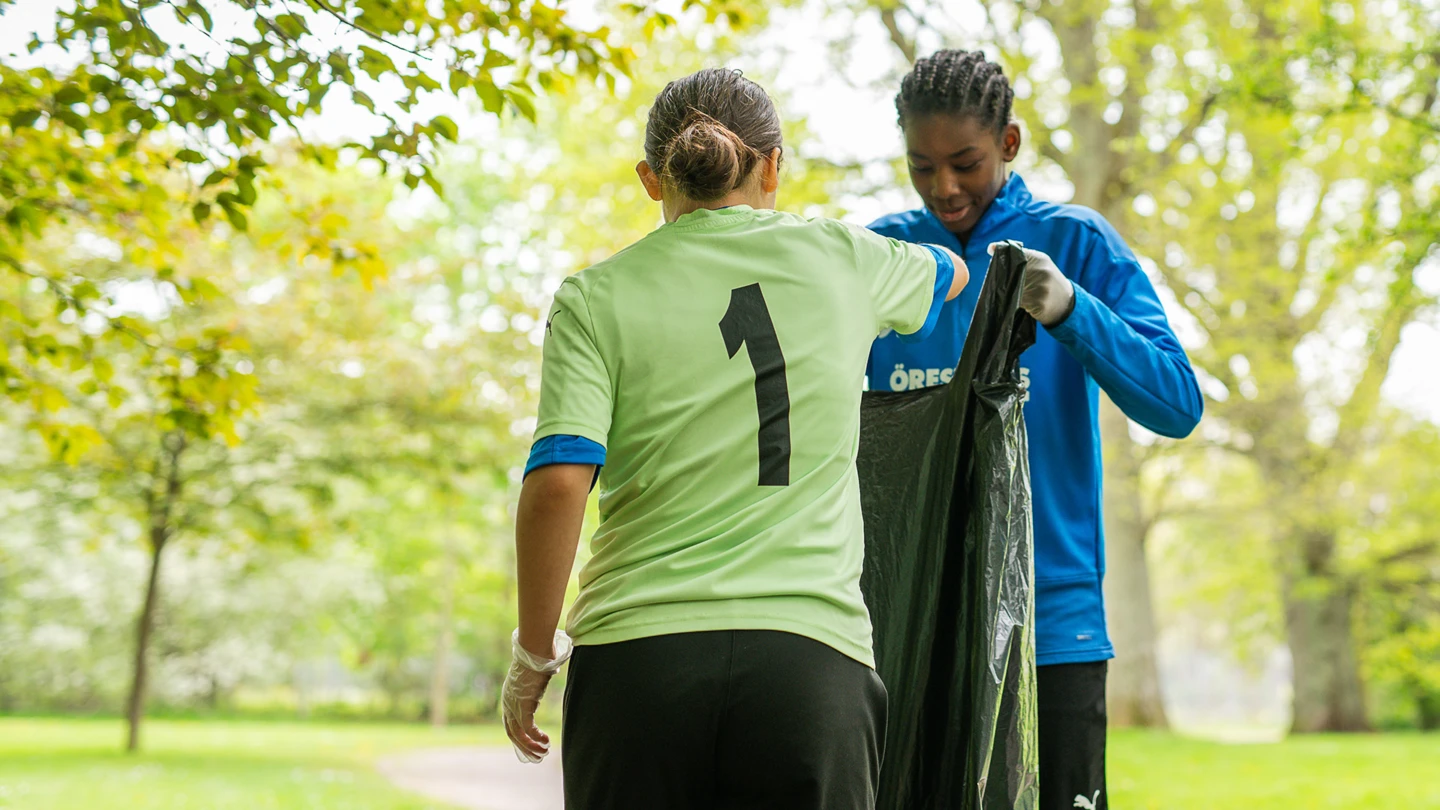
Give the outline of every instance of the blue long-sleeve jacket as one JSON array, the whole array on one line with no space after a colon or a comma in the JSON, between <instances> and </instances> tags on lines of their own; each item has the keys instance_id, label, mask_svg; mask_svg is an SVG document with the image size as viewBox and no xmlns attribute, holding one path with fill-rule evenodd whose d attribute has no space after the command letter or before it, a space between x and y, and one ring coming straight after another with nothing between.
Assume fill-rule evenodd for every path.
<instances>
[{"instance_id":1,"label":"blue long-sleeve jacket","mask_svg":"<svg viewBox=\"0 0 1440 810\"><path fill-rule=\"evenodd\" d=\"M892 333L877 340L872 348L868 378L872 389L899 390L948 382L959 358L989 262L988 244L1009 239L1047 253L1075 286L1075 307L1067 319L1053 329L1039 328L1037 343L1021 356L1022 375L1029 383L1024 413L1028 432L1035 535L1037 664L1046 665L1099 661L1114 657L1106 626L1101 583L1105 569L1098 392L1101 388L1132 419L1158 434L1178 438L1188 435L1201 419L1203 404L1195 374L1146 275L1115 229L1100 214L1083 207L1035 200L1019 176L1013 174L963 245L925 209L885 216L869 226L878 233L906 241L942 244L963 255L972 278L962 295L945 305L933 333L922 343L905 343Z\"/></svg>"}]
</instances>

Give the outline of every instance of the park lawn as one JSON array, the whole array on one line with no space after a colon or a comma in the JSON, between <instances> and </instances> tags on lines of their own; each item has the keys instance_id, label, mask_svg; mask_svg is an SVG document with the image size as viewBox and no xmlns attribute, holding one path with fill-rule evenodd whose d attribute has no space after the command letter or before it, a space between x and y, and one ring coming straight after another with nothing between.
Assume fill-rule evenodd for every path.
<instances>
[{"instance_id":1,"label":"park lawn","mask_svg":"<svg viewBox=\"0 0 1440 810\"><path fill-rule=\"evenodd\" d=\"M152 721L146 725L144 754L132 758L119 752L124 726L117 720L0 718L0 810L180 810L292 810L422 810L443 805L392 788L373 769L374 761L385 754L421 747L506 744L502 733L495 727L463 727L435 731L423 726L345 723L290 723L222 720ZM1152 732L1114 731L1108 756L1111 805L1119 810L1210 810L1234 808L1276 810L1420 810L1440 807L1440 735L1403 734L1294 737L1279 743L1223 744Z\"/></svg>"},{"instance_id":2,"label":"park lawn","mask_svg":"<svg viewBox=\"0 0 1440 810\"><path fill-rule=\"evenodd\" d=\"M0 810L301 810L423 810L448 806L393 788L374 769L374 761L385 754L420 747L503 744L505 737L494 728L459 727L437 731L421 725L174 720L148 720L142 731L142 754L133 757L121 752L124 724L114 719L52 719L0 718Z\"/></svg>"},{"instance_id":3,"label":"park lawn","mask_svg":"<svg viewBox=\"0 0 1440 810\"><path fill-rule=\"evenodd\" d=\"M1217 810L1263 808L1267 810L1416 810L1440 808L1440 734L1311 735L1291 737L1279 743L1233 744L1203 741L1161 733L1120 730L1111 733L1108 755L1108 780L1113 807L1122 810Z\"/></svg>"}]
</instances>

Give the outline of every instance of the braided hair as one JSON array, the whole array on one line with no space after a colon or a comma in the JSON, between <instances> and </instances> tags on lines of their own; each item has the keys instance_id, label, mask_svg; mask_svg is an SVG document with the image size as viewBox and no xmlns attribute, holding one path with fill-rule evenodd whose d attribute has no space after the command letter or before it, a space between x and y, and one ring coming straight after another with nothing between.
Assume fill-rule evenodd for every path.
<instances>
[{"instance_id":1,"label":"braided hair","mask_svg":"<svg viewBox=\"0 0 1440 810\"><path fill-rule=\"evenodd\" d=\"M919 117L937 114L971 117L1000 134L1010 122L1014 93L1000 65L989 61L981 51L941 50L928 57L917 60L911 71L904 78L895 101L900 127L904 128L909 120Z\"/></svg>"}]
</instances>

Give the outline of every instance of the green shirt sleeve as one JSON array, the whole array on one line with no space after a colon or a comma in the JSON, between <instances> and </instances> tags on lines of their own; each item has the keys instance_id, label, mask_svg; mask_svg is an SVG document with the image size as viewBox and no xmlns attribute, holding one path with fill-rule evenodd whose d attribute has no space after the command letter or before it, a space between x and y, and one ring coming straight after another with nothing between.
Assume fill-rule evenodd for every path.
<instances>
[{"instance_id":1,"label":"green shirt sleeve","mask_svg":"<svg viewBox=\"0 0 1440 810\"><path fill-rule=\"evenodd\" d=\"M534 440L553 435L577 435L607 446L613 403L611 380L597 344L587 299L575 279L567 279L557 291L547 322L542 358L539 414Z\"/></svg>"},{"instance_id":2,"label":"green shirt sleeve","mask_svg":"<svg viewBox=\"0 0 1440 810\"><path fill-rule=\"evenodd\" d=\"M877 335L888 329L904 334L912 334L924 326L934 300L937 263L931 252L925 247L882 236L865 229L846 225L853 243L857 266L862 278L867 281L877 320Z\"/></svg>"}]
</instances>

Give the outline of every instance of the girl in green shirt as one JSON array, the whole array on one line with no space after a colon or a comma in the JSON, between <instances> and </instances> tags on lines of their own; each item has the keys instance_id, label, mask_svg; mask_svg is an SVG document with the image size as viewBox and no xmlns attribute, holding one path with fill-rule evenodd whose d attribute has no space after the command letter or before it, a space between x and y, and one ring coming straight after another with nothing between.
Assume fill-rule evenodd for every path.
<instances>
[{"instance_id":1,"label":"girl in green shirt","mask_svg":"<svg viewBox=\"0 0 1440 810\"><path fill-rule=\"evenodd\" d=\"M830 219L807 219L775 211L782 147L779 118L765 91L736 72L713 68L670 83L651 107L639 176L650 197L662 205L665 224L627 249L563 282L547 321L539 418L516 519L520 618L504 700L506 728L522 760L539 761L550 740L533 725L534 711L551 675L574 650L565 701L563 762L567 808L871 808L885 723L885 691L873 669L869 618L859 590L864 538L855 465L863 375L871 342L884 331L923 336L969 278L963 262L943 248L899 242ZM598 472L601 520L565 632L556 629L575 554L586 498Z\"/></svg>"}]
</instances>

